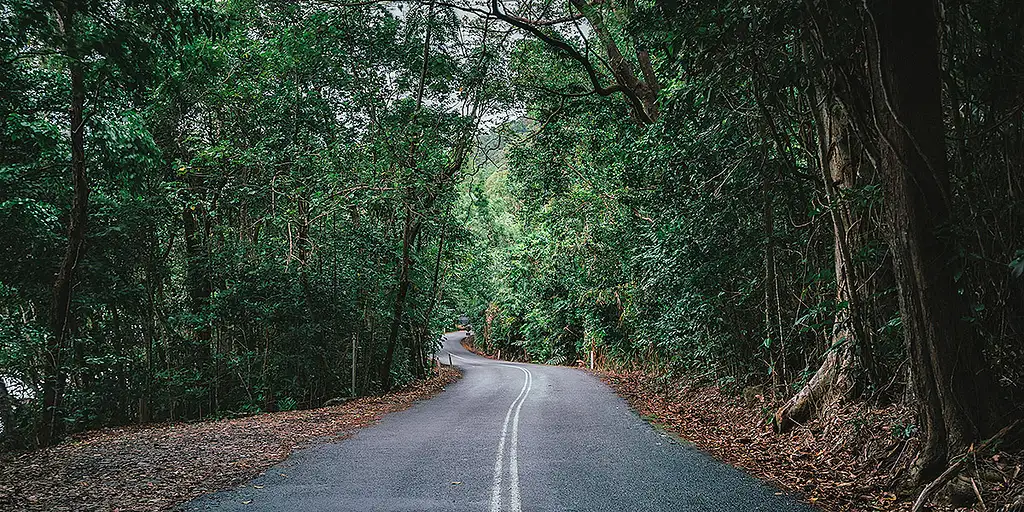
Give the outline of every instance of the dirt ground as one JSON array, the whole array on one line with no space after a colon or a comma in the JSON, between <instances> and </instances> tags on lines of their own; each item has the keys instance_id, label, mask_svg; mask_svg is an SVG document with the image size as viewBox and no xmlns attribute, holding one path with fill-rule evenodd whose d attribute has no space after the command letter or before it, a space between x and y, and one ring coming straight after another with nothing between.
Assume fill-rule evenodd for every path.
<instances>
[{"instance_id":1,"label":"dirt ground","mask_svg":"<svg viewBox=\"0 0 1024 512\"><path fill-rule=\"evenodd\" d=\"M10 455L0 458L0 511L151 511L172 510L179 504L206 493L233 487L248 480L287 457L293 450L317 442L344 438L356 430L374 424L386 414L407 408L415 402L434 396L461 376L457 369L442 366L439 376L384 396L358 398L340 405L310 410L260 414L243 418L187 423L162 424L99 430L78 435L53 448Z\"/></svg>"},{"instance_id":2,"label":"dirt ground","mask_svg":"<svg viewBox=\"0 0 1024 512\"><path fill-rule=\"evenodd\" d=\"M774 433L770 423L773 412L781 405L760 395L730 396L713 387L685 386L637 372L595 372L617 391L637 412L658 426L720 459L743 469L828 511L909 511L918 492L901 490L919 441L912 426L913 411L905 406L872 407L864 403L856 403L826 412L823 420L814 420L782 435ZM1024 505L1013 504L1017 496L1024 496L1024 475L1021 455L995 451L976 455L969 465L970 469L943 492L928 510L953 510L1024 511ZM977 494L985 501L977 502Z\"/></svg>"}]
</instances>

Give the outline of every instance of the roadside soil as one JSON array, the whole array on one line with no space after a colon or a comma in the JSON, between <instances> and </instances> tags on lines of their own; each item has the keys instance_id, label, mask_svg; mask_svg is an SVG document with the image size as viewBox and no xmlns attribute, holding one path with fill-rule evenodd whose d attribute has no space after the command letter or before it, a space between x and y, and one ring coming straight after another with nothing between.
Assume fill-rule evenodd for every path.
<instances>
[{"instance_id":1,"label":"roadside soil","mask_svg":"<svg viewBox=\"0 0 1024 512\"><path fill-rule=\"evenodd\" d=\"M52 448L8 455L0 459L0 511L155 511L172 510L178 505L203 494L237 486L284 459L294 450L319 442L343 439L358 429L375 424L386 414L406 409L415 402L434 396L462 376L456 368L442 366L438 376L383 396L357 398L340 405L309 410L259 414L249 417L190 423L161 424L98 430L80 434Z\"/></svg>"},{"instance_id":2,"label":"roadside soil","mask_svg":"<svg viewBox=\"0 0 1024 512\"><path fill-rule=\"evenodd\" d=\"M782 403L754 393L731 396L712 386L689 386L643 373L599 371L595 373L626 399L634 410L661 429L686 441L722 460L801 497L826 511L909 511L919 492L901 490L919 443L913 425L913 411L903 404L877 408L859 401L827 411L822 416L781 435L774 432L770 422L773 413ZM964 473L942 491L926 511L976 510L1024 512L1024 503L1014 504L1024 493L1023 457L1018 453L997 452L976 455ZM984 503L976 501L979 493Z\"/></svg>"}]
</instances>

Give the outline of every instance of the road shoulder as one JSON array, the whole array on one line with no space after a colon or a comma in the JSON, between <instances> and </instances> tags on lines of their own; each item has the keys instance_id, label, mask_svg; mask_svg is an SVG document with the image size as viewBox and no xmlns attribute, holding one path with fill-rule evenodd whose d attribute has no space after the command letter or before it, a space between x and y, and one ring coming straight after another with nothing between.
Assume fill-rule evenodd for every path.
<instances>
[{"instance_id":1,"label":"road shoulder","mask_svg":"<svg viewBox=\"0 0 1024 512\"><path fill-rule=\"evenodd\" d=\"M416 402L431 398L462 376L457 369L445 366L437 377L382 396L358 398L340 405L309 410L259 414L249 417L191 423L180 423L106 429L84 433L52 448L10 455L0 461L0 510L169 510L182 503L204 494L230 488L247 481L286 458L296 449L320 442L343 439L359 429L375 424L385 415L406 409Z\"/></svg>"},{"instance_id":2,"label":"road shoulder","mask_svg":"<svg viewBox=\"0 0 1024 512\"><path fill-rule=\"evenodd\" d=\"M787 492L791 492L825 510L908 510L910 496L898 496L892 488L893 470L909 462L898 459L902 447L911 440L899 440L892 432L893 421L906 413L893 406L886 408L871 408L861 403L833 412L825 421L815 420L787 434L779 435L772 430L769 421L774 405L764 396L731 396L712 386L688 386L655 378L640 372L616 372L596 371L594 373L626 400L637 414L660 430L677 437L712 455L717 459L737 467Z\"/></svg>"}]
</instances>

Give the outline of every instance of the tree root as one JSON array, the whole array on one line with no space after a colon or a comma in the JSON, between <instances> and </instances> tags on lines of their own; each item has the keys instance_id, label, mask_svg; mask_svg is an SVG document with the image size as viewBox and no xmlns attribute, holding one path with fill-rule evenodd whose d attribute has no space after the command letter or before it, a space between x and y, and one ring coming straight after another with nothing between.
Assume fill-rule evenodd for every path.
<instances>
[{"instance_id":1,"label":"tree root","mask_svg":"<svg viewBox=\"0 0 1024 512\"><path fill-rule=\"evenodd\" d=\"M825 360L805 386L775 413L773 423L777 433L784 433L814 416L828 403L838 401L847 396L849 392L851 358L847 349L841 348L828 354Z\"/></svg>"},{"instance_id":2,"label":"tree root","mask_svg":"<svg viewBox=\"0 0 1024 512\"><path fill-rule=\"evenodd\" d=\"M926 503L931 500L935 493L960 473L967 465L969 459L969 455L983 450L987 448L989 444L1002 438L1009 432L1018 425L1020 419L1003 428L995 435L983 441L977 447L973 446L954 463L935 479L924 488L912 507L911 512L917 512L921 511Z\"/></svg>"}]
</instances>

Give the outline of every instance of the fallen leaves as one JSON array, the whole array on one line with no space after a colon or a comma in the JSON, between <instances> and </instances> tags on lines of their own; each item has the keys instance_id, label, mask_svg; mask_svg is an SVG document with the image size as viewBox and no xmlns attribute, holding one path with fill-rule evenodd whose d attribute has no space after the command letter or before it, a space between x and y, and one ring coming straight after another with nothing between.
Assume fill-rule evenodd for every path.
<instances>
[{"instance_id":1,"label":"fallen leaves","mask_svg":"<svg viewBox=\"0 0 1024 512\"><path fill-rule=\"evenodd\" d=\"M904 406L871 407L863 403L854 403L843 408L830 410L817 419L781 435L775 433L766 420L779 404L767 400L745 401L740 397L730 397L714 387L691 387L666 383L641 372L599 372L599 376L619 392L643 418L705 450L720 460L739 467L828 511L908 511L917 493L902 494L897 490L916 451L917 438L900 435L912 421L914 411ZM1002 503L1024 490L1024 482L1010 490L1020 471L1004 460L1012 456L1004 453L995 462L1005 469L1003 487L988 486ZM979 489L981 495L990 489ZM986 504L992 498L985 494ZM952 510L938 507L931 510Z\"/></svg>"},{"instance_id":2,"label":"fallen leaves","mask_svg":"<svg viewBox=\"0 0 1024 512\"><path fill-rule=\"evenodd\" d=\"M342 439L360 428L374 424L386 414L407 408L416 401L432 397L461 376L457 369L443 366L440 376L387 395L354 399L341 405L310 410L263 414L242 418L212 421L127 427L86 432L52 448L10 455L0 460L0 508L6 512L23 511L150 511L171 510L177 505L203 494L239 485L284 459L294 450L318 441Z\"/></svg>"}]
</instances>

